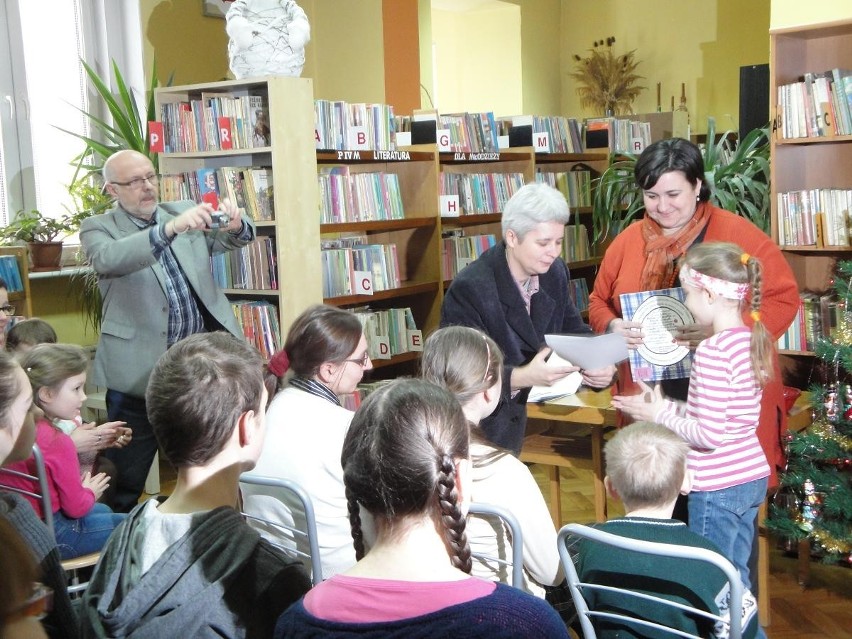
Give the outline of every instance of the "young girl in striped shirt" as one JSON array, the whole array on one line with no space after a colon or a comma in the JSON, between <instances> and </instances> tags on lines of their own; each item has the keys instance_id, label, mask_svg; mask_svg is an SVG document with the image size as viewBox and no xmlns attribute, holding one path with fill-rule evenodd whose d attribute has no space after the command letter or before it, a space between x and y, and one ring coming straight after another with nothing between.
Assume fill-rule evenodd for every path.
<instances>
[{"instance_id":1,"label":"young girl in striped shirt","mask_svg":"<svg viewBox=\"0 0 852 639\"><path fill-rule=\"evenodd\" d=\"M643 384L644 394L613 397L613 405L635 419L659 422L679 434L690 444L689 467L693 474L693 485L688 499L690 528L716 544L721 552L738 568L745 586L751 588L748 564L754 538L757 513L765 498L770 469L756 435L762 391L772 372L772 340L760 317L762 275L760 262L733 243L712 242L698 244L689 249L681 265L680 280L686 294L686 306L694 315L697 323L708 326L712 332L696 349L691 372L688 398L685 403L665 399L659 389ZM750 329L744 322L744 314L750 315L754 325Z\"/></svg>"}]
</instances>

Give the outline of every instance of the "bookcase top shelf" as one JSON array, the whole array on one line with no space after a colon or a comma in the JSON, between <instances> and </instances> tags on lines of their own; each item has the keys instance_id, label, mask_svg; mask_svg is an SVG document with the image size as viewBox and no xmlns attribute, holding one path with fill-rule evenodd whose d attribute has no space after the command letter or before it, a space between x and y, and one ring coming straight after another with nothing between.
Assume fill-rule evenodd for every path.
<instances>
[{"instance_id":1,"label":"bookcase top shelf","mask_svg":"<svg viewBox=\"0 0 852 639\"><path fill-rule=\"evenodd\" d=\"M529 162L532 156L531 151L508 151L502 150L498 152L440 152L439 156L441 164L464 164L489 163L512 162L522 161Z\"/></svg>"},{"instance_id":2,"label":"bookcase top shelf","mask_svg":"<svg viewBox=\"0 0 852 639\"><path fill-rule=\"evenodd\" d=\"M806 137L796 138L776 139L775 144L780 146L797 145L795 146L808 145L831 144L836 144L852 142L852 135Z\"/></svg>"},{"instance_id":3,"label":"bookcase top shelf","mask_svg":"<svg viewBox=\"0 0 852 639\"><path fill-rule=\"evenodd\" d=\"M168 159L200 159L261 154L271 155L272 147L249 147L219 150L215 150L188 152L174 152L161 154L161 158Z\"/></svg>"},{"instance_id":4,"label":"bookcase top shelf","mask_svg":"<svg viewBox=\"0 0 852 639\"><path fill-rule=\"evenodd\" d=\"M502 213L491 213L487 214L472 214L456 216L441 216L442 225L457 227L461 227L474 226L483 224L498 223L502 220Z\"/></svg>"}]
</instances>

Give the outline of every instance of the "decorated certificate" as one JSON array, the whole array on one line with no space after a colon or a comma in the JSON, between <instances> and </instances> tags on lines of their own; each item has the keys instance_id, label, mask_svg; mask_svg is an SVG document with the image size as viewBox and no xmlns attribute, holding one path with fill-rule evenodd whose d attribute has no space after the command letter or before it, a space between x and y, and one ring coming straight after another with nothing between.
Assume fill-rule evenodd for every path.
<instances>
[{"instance_id":1,"label":"decorated certificate","mask_svg":"<svg viewBox=\"0 0 852 639\"><path fill-rule=\"evenodd\" d=\"M654 381L689 377L692 357L690 349L677 343L676 336L679 327L694 323L694 317L684 304L685 294L682 287L626 294L620 296L624 320L641 323L644 336L643 344L635 350L629 351L629 358L633 380Z\"/></svg>"}]
</instances>

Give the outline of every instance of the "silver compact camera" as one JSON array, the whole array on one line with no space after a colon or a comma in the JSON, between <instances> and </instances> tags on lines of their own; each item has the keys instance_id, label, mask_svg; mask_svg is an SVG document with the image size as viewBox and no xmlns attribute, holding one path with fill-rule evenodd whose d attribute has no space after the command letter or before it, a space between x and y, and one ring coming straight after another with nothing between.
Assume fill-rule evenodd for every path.
<instances>
[{"instance_id":1,"label":"silver compact camera","mask_svg":"<svg viewBox=\"0 0 852 639\"><path fill-rule=\"evenodd\" d=\"M211 221L208 228L215 229L224 228L228 226L231 220L230 216L226 213L221 211L216 211L211 214Z\"/></svg>"}]
</instances>

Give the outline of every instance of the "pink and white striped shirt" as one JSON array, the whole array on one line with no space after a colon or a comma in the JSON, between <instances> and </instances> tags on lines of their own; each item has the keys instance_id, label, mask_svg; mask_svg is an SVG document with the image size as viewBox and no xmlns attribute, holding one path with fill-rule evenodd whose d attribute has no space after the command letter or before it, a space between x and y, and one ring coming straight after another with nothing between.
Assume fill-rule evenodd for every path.
<instances>
[{"instance_id":1,"label":"pink and white striped shirt","mask_svg":"<svg viewBox=\"0 0 852 639\"><path fill-rule=\"evenodd\" d=\"M762 393L762 389L757 385L750 361L751 329L744 326L719 332L701 342L696 350L691 372L687 403L668 401L655 419L684 438L692 447L689 457L689 468L694 472L692 491L712 491L739 485L768 476L770 471L765 455L756 436Z\"/></svg>"}]
</instances>

